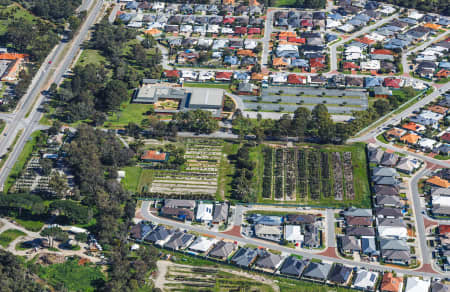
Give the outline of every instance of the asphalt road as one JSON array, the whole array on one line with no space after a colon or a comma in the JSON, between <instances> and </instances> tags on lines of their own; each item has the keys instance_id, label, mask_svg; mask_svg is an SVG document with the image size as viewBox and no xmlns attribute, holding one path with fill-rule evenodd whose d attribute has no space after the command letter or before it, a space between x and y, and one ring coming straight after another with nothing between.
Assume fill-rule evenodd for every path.
<instances>
[{"instance_id":1,"label":"asphalt road","mask_svg":"<svg viewBox=\"0 0 450 292\"><path fill-rule=\"evenodd\" d=\"M426 236L426 232L423 217L422 211L423 209L420 202L420 197L418 189L418 185L419 179L430 174L431 172L430 170L425 168L425 169L415 174L409 182L410 186L413 208L416 224L416 236L418 237L420 250L422 257L422 264L431 264L431 259L429 250L427 246Z\"/></svg>"},{"instance_id":2,"label":"asphalt road","mask_svg":"<svg viewBox=\"0 0 450 292\"><path fill-rule=\"evenodd\" d=\"M141 214L145 220L151 221L158 224L162 224L186 230L193 231L203 234L207 234L216 237L239 242L243 244L250 244L291 254L299 255L305 258L312 259L312 258L330 262L339 263L351 266L356 266L362 268L383 272L387 271L414 276L429 277L435 277L436 274L417 271L397 268L389 266L384 266L373 263L369 263L357 262L340 258L330 257L318 254L314 254L289 248L268 242L264 242L259 240L255 240L248 238L244 238L231 235L214 231L208 230L198 225L191 225L154 216L149 211L149 201L143 201L141 209Z\"/></svg>"},{"instance_id":3,"label":"asphalt road","mask_svg":"<svg viewBox=\"0 0 450 292\"><path fill-rule=\"evenodd\" d=\"M45 97L40 93L45 87L52 83L60 83L63 75L69 67L86 35L89 29L94 22L101 11L103 1L95 1L95 6L92 10L78 33L70 43L62 42L57 46L45 61L36 75L27 93L22 99L22 103L18 105L17 109L11 121L6 127L4 131L4 136L0 143L0 153L5 154L9 146L15 138L20 129L24 130L10 154L4 166L0 171L0 184L2 189L11 169L14 165L23 148L33 132L39 128L39 124L42 114L38 109ZM67 46L70 46L67 53L63 55ZM61 58L63 59L56 64L56 61ZM51 65L48 61L52 61ZM30 114L26 117L30 110Z\"/></svg>"}]
</instances>

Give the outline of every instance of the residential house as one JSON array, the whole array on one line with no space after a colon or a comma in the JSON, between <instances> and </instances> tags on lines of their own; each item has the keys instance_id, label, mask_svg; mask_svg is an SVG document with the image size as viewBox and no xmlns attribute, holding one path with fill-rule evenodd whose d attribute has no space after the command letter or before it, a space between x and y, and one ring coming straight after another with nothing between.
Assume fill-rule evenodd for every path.
<instances>
[{"instance_id":1,"label":"residential house","mask_svg":"<svg viewBox=\"0 0 450 292\"><path fill-rule=\"evenodd\" d=\"M341 285L347 285L350 280L353 271L352 268L345 266L341 264L334 264L328 276L328 280L331 282Z\"/></svg>"},{"instance_id":2,"label":"residential house","mask_svg":"<svg viewBox=\"0 0 450 292\"><path fill-rule=\"evenodd\" d=\"M232 263L240 267L245 268L249 268L253 263L256 260L258 253L256 249L246 248L240 248L234 255L231 260Z\"/></svg>"},{"instance_id":3,"label":"residential house","mask_svg":"<svg viewBox=\"0 0 450 292\"><path fill-rule=\"evenodd\" d=\"M406 283L405 292L416 292L429 291L430 286L431 282L430 279L421 278L417 277L408 277Z\"/></svg>"},{"instance_id":4,"label":"residential house","mask_svg":"<svg viewBox=\"0 0 450 292\"><path fill-rule=\"evenodd\" d=\"M164 247L170 249L175 250L184 249L192 243L192 242L195 238L195 236L191 234L179 231L176 231L172 236L168 242L164 244Z\"/></svg>"},{"instance_id":5,"label":"residential house","mask_svg":"<svg viewBox=\"0 0 450 292\"><path fill-rule=\"evenodd\" d=\"M370 227L358 226L350 226L345 229L345 234L348 236L354 236L358 237L365 236L375 236L375 232L374 228Z\"/></svg>"},{"instance_id":6,"label":"residential house","mask_svg":"<svg viewBox=\"0 0 450 292\"><path fill-rule=\"evenodd\" d=\"M231 81L232 75L233 77L233 72L216 72L215 77L216 80L219 81Z\"/></svg>"},{"instance_id":7,"label":"residential house","mask_svg":"<svg viewBox=\"0 0 450 292\"><path fill-rule=\"evenodd\" d=\"M396 186L377 185L376 185L373 188L374 192L377 196L379 195L398 196L400 187L398 185Z\"/></svg>"},{"instance_id":8,"label":"residential house","mask_svg":"<svg viewBox=\"0 0 450 292\"><path fill-rule=\"evenodd\" d=\"M450 187L450 183L448 181L437 176L434 176L425 181L427 182L426 183L432 186L442 188L448 188Z\"/></svg>"},{"instance_id":9,"label":"residential house","mask_svg":"<svg viewBox=\"0 0 450 292\"><path fill-rule=\"evenodd\" d=\"M398 155L397 155L393 153L384 152L383 156L381 160L380 164L384 166L393 167L395 166L398 160Z\"/></svg>"},{"instance_id":10,"label":"residential house","mask_svg":"<svg viewBox=\"0 0 450 292\"><path fill-rule=\"evenodd\" d=\"M352 236L344 236L340 237L340 247L343 252L346 253L360 252L361 250L360 242L356 237Z\"/></svg>"},{"instance_id":11,"label":"residential house","mask_svg":"<svg viewBox=\"0 0 450 292\"><path fill-rule=\"evenodd\" d=\"M150 232L152 232L154 226L147 224L141 222L137 224L132 227L130 233L130 237L136 240L141 240L145 238Z\"/></svg>"},{"instance_id":12,"label":"residential house","mask_svg":"<svg viewBox=\"0 0 450 292\"><path fill-rule=\"evenodd\" d=\"M168 241L170 237L173 233L173 230L165 228L165 227L160 225L155 228L151 233L144 238L144 240L152 243L156 245L162 246Z\"/></svg>"},{"instance_id":13,"label":"residential house","mask_svg":"<svg viewBox=\"0 0 450 292\"><path fill-rule=\"evenodd\" d=\"M303 277L308 278L319 281L326 281L328 278L328 276L332 267L332 265L328 263L323 263L311 262L306 268L303 273Z\"/></svg>"},{"instance_id":14,"label":"residential house","mask_svg":"<svg viewBox=\"0 0 450 292\"><path fill-rule=\"evenodd\" d=\"M214 246L217 242L217 240L212 238L201 237L197 237L193 243L189 246L189 250L196 252L203 253L205 253L210 250L212 246Z\"/></svg>"},{"instance_id":15,"label":"residential house","mask_svg":"<svg viewBox=\"0 0 450 292\"><path fill-rule=\"evenodd\" d=\"M380 163L382 158L383 158L384 151L382 149L378 148L376 149L372 149L374 150L369 151L369 163L373 163L378 164Z\"/></svg>"},{"instance_id":16,"label":"residential house","mask_svg":"<svg viewBox=\"0 0 450 292\"><path fill-rule=\"evenodd\" d=\"M211 250L208 255L211 257L220 259L224 260L228 258L236 248L238 246L237 245L231 242L221 241L219 241Z\"/></svg>"},{"instance_id":17,"label":"residential house","mask_svg":"<svg viewBox=\"0 0 450 292\"><path fill-rule=\"evenodd\" d=\"M382 281L380 287L380 291L385 292L401 292L403 287L403 278L399 277L395 277L393 273L388 272L383 275Z\"/></svg>"},{"instance_id":18,"label":"residential house","mask_svg":"<svg viewBox=\"0 0 450 292\"><path fill-rule=\"evenodd\" d=\"M261 238L269 240L278 241L280 240L282 232L282 230L280 226L273 226L260 224L256 224L254 227L255 236Z\"/></svg>"},{"instance_id":19,"label":"residential house","mask_svg":"<svg viewBox=\"0 0 450 292\"><path fill-rule=\"evenodd\" d=\"M181 208L176 208L162 207L161 210L160 215L162 216L169 217L184 221L186 220L191 222L194 218L194 214L192 210Z\"/></svg>"},{"instance_id":20,"label":"residential house","mask_svg":"<svg viewBox=\"0 0 450 292\"><path fill-rule=\"evenodd\" d=\"M406 223L400 218L377 218L378 224L377 228L379 236L383 238L404 239L406 240L408 237L408 233Z\"/></svg>"},{"instance_id":21,"label":"residential house","mask_svg":"<svg viewBox=\"0 0 450 292\"><path fill-rule=\"evenodd\" d=\"M380 239L380 245L381 253L382 257L385 262L390 263L404 265L408 265L411 259L410 248L404 240L392 239Z\"/></svg>"},{"instance_id":22,"label":"residential house","mask_svg":"<svg viewBox=\"0 0 450 292\"><path fill-rule=\"evenodd\" d=\"M376 207L375 210L376 216L379 218L398 218L403 216L402 209L383 207Z\"/></svg>"},{"instance_id":23,"label":"residential house","mask_svg":"<svg viewBox=\"0 0 450 292\"><path fill-rule=\"evenodd\" d=\"M432 139L426 138L422 138L418 141L417 145L424 151L431 151L434 149L434 145L438 142L437 141Z\"/></svg>"},{"instance_id":24,"label":"residential house","mask_svg":"<svg viewBox=\"0 0 450 292\"><path fill-rule=\"evenodd\" d=\"M402 125L402 128L410 131L419 132L425 129L425 127L421 125L417 124L413 122L409 122L407 123Z\"/></svg>"},{"instance_id":25,"label":"residential house","mask_svg":"<svg viewBox=\"0 0 450 292\"><path fill-rule=\"evenodd\" d=\"M373 220L373 218L371 217L366 217L358 216L360 217L354 216L345 216L345 221L347 225L352 226L372 226Z\"/></svg>"},{"instance_id":26,"label":"residential house","mask_svg":"<svg viewBox=\"0 0 450 292\"><path fill-rule=\"evenodd\" d=\"M283 274L299 278L302 274L306 267L309 263L309 259L302 260L296 257L292 256L289 256L283 263L280 269L280 273Z\"/></svg>"},{"instance_id":27,"label":"residential house","mask_svg":"<svg viewBox=\"0 0 450 292\"><path fill-rule=\"evenodd\" d=\"M393 127L395 128L389 129L391 130L386 131L384 135L387 140L391 140L392 139L397 140L401 138L406 132L405 130L397 128Z\"/></svg>"},{"instance_id":28,"label":"residential house","mask_svg":"<svg viewBox=\"0 0 450 292\"><path fill-rule=\"evenodd\" d=\"M372 210L370 209L364 209L351 207L344 211L343 214L344 216L361 217L372 217Z\"/></svg>"},{"instance_id":29,"label":"residential house","mask_svg":"<svg viewBox=\"0 0 450 292\"><path fill-rule=\"evenodd\" d=\"M312 224L316 222L316 216L311 214L287 214L286 216L285 223L290 224L301 225L308 224Z\"/></svg>"},{"instance_id":30,"label":"residential house","mask_svg":"<svg viewBox=\"0 0 450 292\"><path fill-rule=\"evenodd\" d=\"M200 202L197 207L196 220L202 222L211 222L213 218L212 216L213 208L213 204L209 203Z\"/></svg>"},{"instance_id":31,"label":"residential house","mask_svg":"<svg viewBox=\"0 0 450 292\"><path fill-rule=\"evenodd\" d=\"M218 224L224 222L226 222L228 218L228 211L229 207L228 203L224 202L220 203L216 203L214 208L213 219L212 223Z\"/></svg>"},{"instance_id":32,"label":"residential house","mask_svg":"<svg viewBox=\"0 0 450 292\"><path fill-rule=\"evenodd\" d=\"M195 208L196 204L197 203L193 200L189 200L173 199L165 199L164 202L164 207L169 208L181 208L193 210Z\"/></svg>"},{"instance_id":33,"label":"residential house","mask_svg":"<svg viewBox=\"0 0 450 292\"><path fill-rule=\"evenodd\" d=\"M285 225L284 228L284 239L288 242L296 244L301 244L302 241L303 243L304 237L301 232L301 226L297 225Z\"/></svg>"},{"instance_id":34,"label":"residential house","mask_svg":"<svg viewBox=\"0 0 450 292\"><path fill-rule=\"evenodd\" d=\"M273 271L274 271L279 267L281 263L283 258L281 255L275 254L272 253L265 250L259 250L258 253L258 258L255 264L258 267L264 270Z\"/></svg>"},{"instance_id":35,"label":"residential house","mask_svg":"<svg viewBox=\"0 0 450 292\"><path fill-rule=\"evenodd\" d=\"M379 252L376 247L375 237L373 236L362 236L361 239L361 250L362 254L366 255L370 257L377 256L379 256Z\"/></svg>"},{"instance_id":36,"label":"residential house","mask_svg":"<svg viewBox=\"0 0 450 292\"><path fill-rule=\"evenodd\" d=\"M238 86L238 93L242 95L254 95L255 93L255 85L252 83L244 82L240 82Z\"/></svg>"},{"instance_id":37,"label":"residential house","mask_svg":"<svg viewBox=\"0 0 450 292\"><path fill-rule=\"evenodd\" d=\"M376 287L377 281L379 274L378 272L374 272L361 269L358 269L354 278L353 286L357 289L365 291L375 291Z\"/></svg>"},{"instance_id":38,"label":"residential house","mask_svg":"<svg viewBox=\"0 0 450 292\"><path fill-rule=\"evenodd\" d=\"M146 150L142 156L141 154L141 160L148 163L151 162L165 162L168 160L169 154L170 153L155 151L157 150Z\"/></svg>"},{"instance_id":39,"label":"residential house","mask_svg":"<svg viewBox=\"0 0 450 292\"><path fill-rule=\"evenodd\" d=\"M378 71L380 68L380 61L378 60L368 60L370 61L365 61L361 62L360 66L362 71Z\"/></svg>"},{"instance_id":40,"label":"residential house","mask_svg":"<svg viewBox=\"0 0 450 292\"><path fill-rule=\"evenodd\" d=\"M381 195L377 195L376 198L375 205L378 207L391 207L400 208L404 205L403 204L399 196Z\"/></svg>"},{"instance_id":41,"label":"residential house","mask_svg":"<svg viewBox=\"0 0 450 292\"><path fill-rule=\"evenodd\" d=\"M392 91L387 88L388 87L376 86L378 87L374 87L373 92L374 90L374 96L377 98L389 98L387 97L392 96Z\"/></svg>"},{"instance_id":42,"label":"residential house","mask_svg":"<svg viewBox=\"0 0 450 292\"><path fill-rule=\"evenodd\" d=\"M409 133L400 138L400 141L406 144L411 145L416 145L419 140L421 137L418 135L414 133Z\"/></svg>"},{"instance_id":43,"label":"residential house","mask_svg":"<svg viewBox=\"0 0 450 292\"><path fill-rule=\"evenodd\" d=\"M306 224L304 227L304 236L303 247L313 248L317 248L320 247L320 243L319 232L316 226L312 224Z\"/></svg>"},{"instance_id":44,"label":"residential house","mask_svg":"<svg viewBox=\"0 0 450 292\"><path fill-rule=\"evenodd\" d=\"M450 285L439 282L433 282L431 285L431 292L449 292L450 290Z\"/></svg>"}]
</instances>

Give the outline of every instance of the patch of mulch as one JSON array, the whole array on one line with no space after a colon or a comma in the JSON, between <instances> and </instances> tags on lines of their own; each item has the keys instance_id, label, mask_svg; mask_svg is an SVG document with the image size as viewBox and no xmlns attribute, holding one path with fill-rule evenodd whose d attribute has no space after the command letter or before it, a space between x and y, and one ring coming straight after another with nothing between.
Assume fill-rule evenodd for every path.
<instances>
[{"instance_id":1,"label":"patch of mulch","mask_svg":"<svg viewBox=\"0 0 450 292\"><path fill-rule=\"evenodd\" d=\"M241 226L237 225L234 225L231 230L223 232L222 233L238 237L242 237L241 232Z\"/></svg>"},{"instance_id":2,"label":"patch of mulch","mask_svg":"<svg viewBox=\"0 0 450 292\"><path fill-rule=\"evenodd\" d=\"M421 272L432 273L437 274L437 273L432 267L430 264L425 264L420 268L413 271Z\"/></svg>"},{"instance_id":3,"label":"patch of mulch","mask_svg":"<svg viewBox=\"0 0 450 292\"><path fill-rule=\"evenodd\" d=\"M336 248L332 247L328 247L324 252L319 253L319 255L327 256L329 257L338 258L337 254L336 253Z\"/></svg>"}]
</instances>

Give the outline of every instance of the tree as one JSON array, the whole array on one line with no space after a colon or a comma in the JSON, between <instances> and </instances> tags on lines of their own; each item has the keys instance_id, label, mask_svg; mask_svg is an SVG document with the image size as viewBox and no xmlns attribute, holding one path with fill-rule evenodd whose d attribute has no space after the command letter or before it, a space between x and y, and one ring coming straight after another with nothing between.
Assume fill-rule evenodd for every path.
<instances>
[{"instance_id":1,"label":"tree","mask_svg":"<svg viewBox=\"0 0 450 292\"><path fill-rule=\"evenodd\" d=\"M292 123L295 134L300 140L301 141L303 141L308 127L308 124L311 118L311 113L309 109L302 107L298 107L294 113L294 115Z\"/></svg>"},{"instance_id":2,"label":"tree","mask_svg":"<svg viewBox=\"0 0 450 292\"><path fill-rule=\"evenodd\" d=\"M75 240L77 240L79 242L87 242L88 236L88 234L83 232L81 233L79 233L75 234Z\"/></svg>"},{"instance_id":3,"label":"tree","mask_svg":"<svg viewBox=\"0 0 450 292\"><path fill-rule=\"evenodd\" d=\"M61 174L57 171L55 171L51 176L48 185L50 190L54 193L57 198L64 198L68 189L67 181L67 177L63 174Z\"/></svg>"},{"instance_id":4,"label":"tree","mask_svg":"<svg viewBox=\"0 0 450 292\"><path fill-rule=\"evenodd\" d=\"M43 175L48 176L50 174L53 167L53 162L52 160L47 158L44 158L39 161L43 174Z\"/></svg>"},{"instance_id":5,"label":"tree","mask_svg":"<svg viewBox=\"0 0 450 292\"><path fill-rule=\"evenodd\" d=\"M40 233L41 236L47 237L50 247L54 248L54 239L57 237L61 236L61 233L65 232L59 227L50 227L48 228L44 228Z\"/></svg>"},{"instance_id":6,"label":"tree","mask_svg":"<svg viewBox=\"0 0 450 292\"><path fill-rule=\"evenodd\" d=\"M316 133L322 143L327 143L331 142L334 136L334 130L335 130L333 122L326 106L322 104L317 104L312 111L312 121L313 129Z\"/></svg>"},{"instance_id":7,"label":"tree","mask_svg":"<svg viewBox=\"0 0 450 292\"><path fill-rule=\"evenodd\" d=\"M390 109L390 105L388 100L384 99L378 99L374 102L373 106L379 116L383 116L384 114L388 113Z\"/></svg>"}]
</instances>

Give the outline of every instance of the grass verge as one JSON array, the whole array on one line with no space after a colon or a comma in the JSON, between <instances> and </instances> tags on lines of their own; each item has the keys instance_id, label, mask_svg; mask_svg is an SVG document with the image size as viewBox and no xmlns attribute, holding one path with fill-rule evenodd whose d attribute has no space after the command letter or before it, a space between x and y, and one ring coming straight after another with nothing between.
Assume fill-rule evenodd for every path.
<instances>
[{"instance_id":1,"label":"grass verge","mask_svg":"<svg viewBox=\"0 0 450 292\"><path fill-rule=\"evenodd\" d=\"M13 241L18 237L26 235L25 233L19 230L15 229L9 229L0 234L0 245L5 248Z\"/></svg>"}]
</instances>

